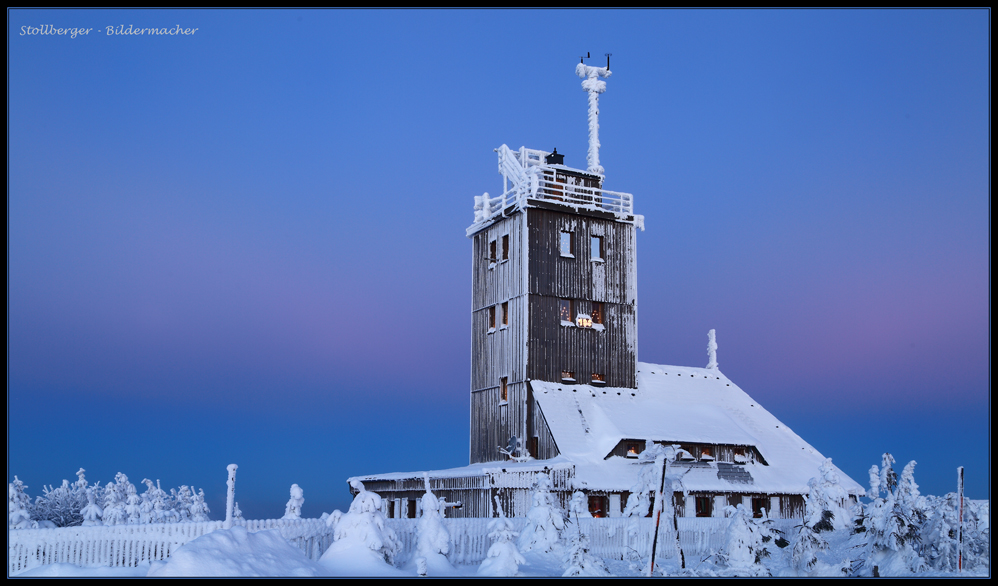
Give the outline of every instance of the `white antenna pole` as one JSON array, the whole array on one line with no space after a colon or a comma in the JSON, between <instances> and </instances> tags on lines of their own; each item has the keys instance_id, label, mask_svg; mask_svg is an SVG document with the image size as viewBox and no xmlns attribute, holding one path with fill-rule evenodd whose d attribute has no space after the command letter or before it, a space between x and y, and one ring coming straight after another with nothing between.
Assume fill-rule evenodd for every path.
<instances>
[{"instance_id":1,"label":"white antenna pole","mask_svg":"<svg viewBox=\"0 0 998 586\"><path fill-rule=\"evenodd\" d=\"M589 93L588 100L589 147L587 156L588 172L603 176L605 171L599 162L599 151L600 143L598 137L598 95L606 91L606 83L598 77L608 78L611 74L609 68L593 67L581 63L576 66L576 74L583 79L582 88Z\"/></svg>"},{"instance_id":2,"label":"white antenna pole","mask_svg":"<svg viewBox=\"0 0 998 586\"><path fill-rule=\"evenodd\" d=\"M708 362L707 369L718 369L717 356L716 357L717 346L715 332L714 328L708 331L708 346L707 350L708 354Z\"/></svg>"}]
</instances>

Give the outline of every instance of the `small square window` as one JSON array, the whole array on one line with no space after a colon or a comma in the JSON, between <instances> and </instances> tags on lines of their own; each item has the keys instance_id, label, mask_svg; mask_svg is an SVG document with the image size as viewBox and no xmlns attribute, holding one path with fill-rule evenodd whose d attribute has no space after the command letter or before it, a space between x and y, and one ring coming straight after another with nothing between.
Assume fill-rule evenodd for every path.
<instances>
[{"instance_id":1,"label":"small square window","mask_svg":"<svg viewBox=\"0 0 998 586\"><path fill-rule=\"evenodd\" d=\"M507 327L508 323L509 315L508 306L508 302L504 302L502 305L502 325Z\"/></svg>"},{"instance_id":2,"label":"small square window","mask_svg":"<svg viewBox=\"0 0 998 586\"><path fill-rule=\"evenodd\" d=\"M592 373L591 378L591 382L595 385L601 385L605 384L605 375L601 373Z\"/></svg>"},{"instance_id":3,"label":"small square window","mask_svg":"<svg viewBox=\"0 0 998 586\"><path fill-rule=\"evenodd\" d=\"M497 307L493 306L489 308L489 330L491 331L495 329L496 325L496 308Z\"/></svg>"},{"instance_id":4,"label":"small square window","mask_svg":"<svg viewBox=\"0 0 998 586\"><path fill-rule=\"evenodd\" d=\"M508 381L508 377L502 377L500 380L500 401L504 402L508 401L508 389L507 385Z\"/></svg>"},{"instance_id":5,"label":"small square window","mask_svg":"<svg viewBox=\"0 0 998 586\"><path fill-rule=\"evenodd\" d=\"M603 238L602 236L591 236L591 260L604 260Z\"/></svg>"},{"instance_id":6,"label":"small square window","mask_svg":"<svg viewBox=\"0 0 998 586\"><path fill-rule=\"evenodd\" d=\"M509 234L503 235L502 240L502 260L509 260Z\"/></svg>"},{"instance_id":7,"label":"small square window","mask_svg":"<svg viewBox=\"0 0 998 586\"><path fill-rule=\"evenodd\" d=\"M695 505L696 517L712 517L713 501L711 496L695 496Z\"/></svg>"},{"instance_id":8,"label":"small square window","mask_svg":"<svg viewBox=\"0 0 998 586\"><path fill-rule=\"evenodd\" d=\"M562 382L575 382L575 371L562 371Z\"/></svg>"},{"instance_id":9,"label":"small square window","mask_svg":"<svg viewBox=\"0 0 998 586\"><path fill-rule=\"evenodd\" d=\"M560 299L559 312L560 318L562 322L567 322L572 323L573 319L572 315L573 313L574 305L572 300L564 299Z\"/></svg>"},{"instance_id":10,"label":"small square window","mask_svg":"<svg viewBox=\"0 0 998 586\"><path fill-rule=\"evenodd\" d=\"M573 233L569 231L562 231L560 234L560 254L564 257L574 257L574 244Z\"/></svg>"},{"instance_id":11,"label":"small square window","mask_svg":"<svg viewBox=\"0 0 998 586\"><path fill-rule=\"evenodd\" d=\"M593 324L603 324L604 314L604 304L600 302L593 302L591 310L591 318Z\"/></svg>"}]
</instances>

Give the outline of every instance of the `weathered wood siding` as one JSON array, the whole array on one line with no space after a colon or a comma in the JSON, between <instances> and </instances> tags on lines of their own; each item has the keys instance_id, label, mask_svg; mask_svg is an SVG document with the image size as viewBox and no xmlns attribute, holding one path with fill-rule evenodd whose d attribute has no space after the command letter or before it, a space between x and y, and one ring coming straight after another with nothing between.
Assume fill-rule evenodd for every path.
<instances>
[{"instance_id":1,"label":"weathered wood siding","mask_svg":"<svg viewBox=\"0 0 998 586\"><path fill-rule=\"evenodd\" d=\"M529 253L529 347L527 361L527 378L560 383L562 371L575 372L577 381L587 384L592 373L604 374L607 386L636 388L637 343L636 328L635 230L633 225L579 214L539 209L528 209ZM603 329L561 325L560 304L562 299L573 300L575 315L591 314L593 302L602 302L604 310ZM590 236L603 237L603 260L595 262L590 256ZM571 232L574 243L574 258L561 255L561 232Z\"/></svg>"}]
</instances>

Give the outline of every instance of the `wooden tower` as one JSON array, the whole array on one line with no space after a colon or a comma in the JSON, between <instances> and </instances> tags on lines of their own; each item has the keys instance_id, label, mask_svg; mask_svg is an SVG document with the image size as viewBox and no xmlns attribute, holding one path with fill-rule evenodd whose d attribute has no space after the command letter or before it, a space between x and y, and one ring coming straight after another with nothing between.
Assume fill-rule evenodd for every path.
<instances>
[{"instance_id":1,"label":"wooden tower","mask_svg":"<svg viewBox=\"0 0 998 586\"><path fill-rule=\"evenodd\" d=\"M507 460L510 446L515 455L546 459L558 455L558 448L532 395L530 380L621 388L636 388L636 227L643 227L643 218L633 214L633 195L603 190L604 173L598 159L597 95L603 91L610 70L580 64L576 70L589 94L590 145L587 171L566 167L561 154L523 148L513 151L504 144L496 150L504 183L503 195L492 198L487 193L476 198L475 221L466 232L473 241L472 351L470 463Z\"/></svg>"}]
</instances>

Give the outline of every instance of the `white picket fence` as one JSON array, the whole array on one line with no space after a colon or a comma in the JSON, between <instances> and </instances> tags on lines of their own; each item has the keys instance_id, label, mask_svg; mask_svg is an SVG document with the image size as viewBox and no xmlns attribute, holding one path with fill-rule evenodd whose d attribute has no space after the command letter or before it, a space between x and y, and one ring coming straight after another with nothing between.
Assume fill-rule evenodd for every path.
<instances>
[{"instance_id":1,"label":"white picket fence","mask_svg":"<svg viewBox=\"0 0 998 586\"><path fill-rule=\"evenodd\" d=\"M87 567L103 566L110 567L134 567L143 562L167 559L175 549L200 536L222 528L223 521L202 522L37 529L8 530L8 574L14 574L36 566L57 563L67 563ZM321 519L301 519L295 520L269 519L265 520L236 520L232 524L246 527L250 531L276 529L293 544L303 550L310 559L317 560L333 541L331 529Z\"/></svg>"},{"instance_id":2,"label":"white picket fence","mask_svg":"<svg viewBox=\"0 0 998 586\"><path fill-rule=\"evenodd\" d=\"M186 523L8 530L9 575L40 565L66 563L87 567L134 567L143 562L167 559L175 549L202 535L222 528L223 521ZM600 557L618 559L649 555L655 525L651 518L584 518L567 526L564 536L569 539L571 532L581 530L589 540L592 552ZM302 550L310 560L318 560L332 542L332 532L322 519L271 520L242 520L233 522L254 532L276 528L287 539ZM451 562L457 564L477 564L483 560L491 544L488 534L489 519L475 518L443 519L452 539ZM723 548L728 518L678 518L679 542L687 558L707 555ZM401 563L409 560L416 549L418 519L388 519L387 526L394 530L403 547L395 561ZM671 530L660 534L659 557L668 558L676 554ZM776 520L773 527L787 532L798 521ZM526 518L512 518L516 531L522 531Z\"/></svg>"}]
</instances>

